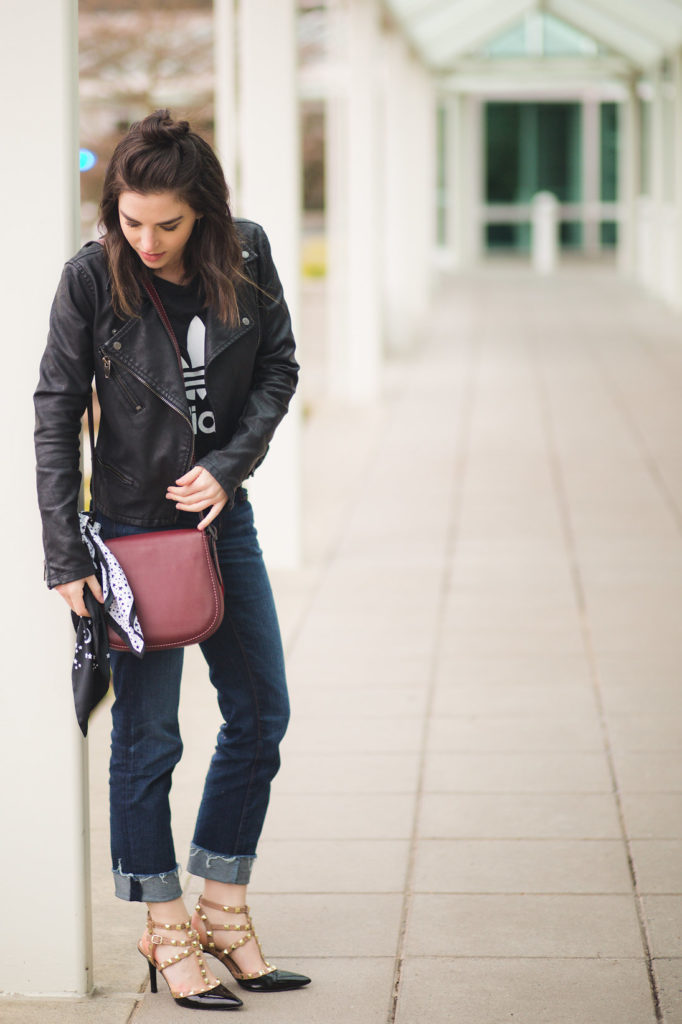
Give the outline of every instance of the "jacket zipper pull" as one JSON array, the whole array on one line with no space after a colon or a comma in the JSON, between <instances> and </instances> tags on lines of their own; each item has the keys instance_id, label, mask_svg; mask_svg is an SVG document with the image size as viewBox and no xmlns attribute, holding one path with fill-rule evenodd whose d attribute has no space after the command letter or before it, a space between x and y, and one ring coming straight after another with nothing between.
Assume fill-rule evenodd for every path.
<instances>
[{"instance_id":1,"label":"jacket zipper pull","mask_svg":"<svg viewBox=\"0 0 682 1024\"><path fill-rule=\"evenodd\" d=\"M110 378L111 368L111 362L109 358L105 356L102 356L102 362L103 360L105 378L108 379Z\"/></svg>"}]
</instances>

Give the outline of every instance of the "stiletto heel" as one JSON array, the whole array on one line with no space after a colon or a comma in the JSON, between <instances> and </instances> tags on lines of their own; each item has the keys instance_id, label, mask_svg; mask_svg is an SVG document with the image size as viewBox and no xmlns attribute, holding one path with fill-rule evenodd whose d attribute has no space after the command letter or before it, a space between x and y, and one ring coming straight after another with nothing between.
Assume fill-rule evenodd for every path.
<instances>
[{"instance_id":1,"label":"stiletto heel","mask_svg":"<svg viewBox=\"0 0 682 1024\"><path fill-rule=\"evenodd\" d=\"M195 930L199 935L203 951L211 955L224 964L241 987L250 991L280 991L296 989L309 984L311 979L306 976L278 969L265 960L258 938L254 930L248 906L225 906L217 904L201 896L195 908L196 920ZM231 954L252 939L256 942L266 967L258 972L249 973L241 971ZM203 909L210 908L225 913L245 915L247 924L212 924ZM242 937L223 949L215 945L214 936L215 931L231 931L244 933Z\"/></svg>"},{"instance_id":2,"label":"stiletto heel","mask_svg":"<svg viewBox=\"0 0 682 1024\"><path fill-rule=\"evenodd\" d=\"M198 934L192 929L190 921L175 925L154 923L148 913L147 921L148 951L143 948L141 939L138 949L148 962L151 993L157 993L157 968L167 983L172 997L177 1004L182 1007L210 1010L230 1010L237 1009L243 1005L242 1000L219 982L208 986L206 969ZM197 957L202 977L205 983L204 987L187 991L174 991L164 974L165 970L185 958L193 955ZM178 948L177 952L161 963L157 963L154 956L156 946L169 945ZM169 937L168 933L186 932L187 938Z\"/></svg>"}]
</instances>

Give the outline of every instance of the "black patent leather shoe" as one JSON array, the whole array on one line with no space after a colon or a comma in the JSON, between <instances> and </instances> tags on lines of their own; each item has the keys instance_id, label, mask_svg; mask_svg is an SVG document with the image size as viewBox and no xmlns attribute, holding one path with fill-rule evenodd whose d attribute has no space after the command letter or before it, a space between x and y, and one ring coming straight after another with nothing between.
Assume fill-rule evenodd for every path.
<instances>
[{"instance_id":1,"label":"black patent leather shoe","mask_svg":"<svg viewBox=\"0 0 682 1024\"><path fill-rule=\"evenodd\" d=\"M177 996L171 992L177 1005L187 1008L206 1010L232 1010L240 1008L243 1004L242 1000L219 982L215 987L206 991L185 996Z\"/></svg>"},{"instance_id":2,"label":"black patent leather shoe","mask_svg":"<svg viewBox=\"0 0 682 1024\"><path fill-rule=\"evenodd\" d=\"M274 968L275 969L258 977L250 978L240 978L235 975L235 979L241 987L249 991L260 992L273 992L297 989L310 984L311 979L304 975Z\"/></svg>"},{"instance_id":3,"label":"black patent leather shoe","mask_svg":"<svg viewBox=\"0 0 682 1024\"><path fill-rule=\"evenodd\" d=\"M306 976L278 969L262 957L262 950L257 936L254 930L248 906L232 906L220 905L207 899L202 894L196 906L192 924L200 939L204 952L213 956L226 966L234 979L244 989L256 992L274 992L298 989L311 983L311 979ZM252 973L242 972L231 953L251 940L255 940L266 968L258 972ZM238 924L233 921L217 923L209 919L206 913L207 908L231 915L242 915L245 919L245 924ZM215 933L219 931L230 933L237 932L241 937L224 948L215 944Z\"/></svg>"},{"instance_id":4,"label":"black patent leather shoe","mask_svg":"<svg viewBox=\"0 0 682 1024\"><path fill-rule=\"evenodd\" d=\"M177 1005L187 1008L205 1010L235 1010L243 1005L243 1001L220 982L210 986L198 934L192 929L189 921L174 925L155 923L148 914L146 944L147 948L143 948L141 939L138 949L148 962L151 993L157 993L157 968L168 985L171 995ZM165 970L188 956L196 956L203 983L198 988L187 991L174 991L164 974ZM173 954L165 961L158 963L155 958L155 947L163 945L174 947ZM187 938L179 938L177 934L185 932Z\"/></svg>"}]
</instances>

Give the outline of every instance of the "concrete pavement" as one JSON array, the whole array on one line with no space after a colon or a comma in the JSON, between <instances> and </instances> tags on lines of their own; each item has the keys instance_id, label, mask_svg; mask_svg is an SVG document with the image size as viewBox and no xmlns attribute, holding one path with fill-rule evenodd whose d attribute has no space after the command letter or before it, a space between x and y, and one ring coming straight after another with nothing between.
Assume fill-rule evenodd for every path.
<instances>
[{"instance_id":1,"label":"concrete pavement","mask_svg":"<svg viewBox=\"0 0 682 1024\"><path fill-rule=\"evenodd\" d=\"M319 399L319 354L311 341L302 348L316 386L304 394L311 411L305 435L306 562L302 571L273 574L287 650L293 713L251 892L251 906L267 955L277 963L313 975L310 989L273 996L243 993L248 1020L304 1024L503 1024L678 1024L682 1019L682 432L682 321L601 267L574 266L542 282L515 264L498 264L453 282L440 298L419 350L389 363L384 400L369 408L347 408ZM112 899L108 866L106 810L107 709L90 729L96 994L91 999L2 1001L2 1022L145 1024L186 1020L164 987L156 997L144 991L146 968L134 947L143 922L140 909ZM178 851L186 850L217 718L198 652L190 650L182 708L185 754L172 791Z\"/></svg>"}]
</instances>

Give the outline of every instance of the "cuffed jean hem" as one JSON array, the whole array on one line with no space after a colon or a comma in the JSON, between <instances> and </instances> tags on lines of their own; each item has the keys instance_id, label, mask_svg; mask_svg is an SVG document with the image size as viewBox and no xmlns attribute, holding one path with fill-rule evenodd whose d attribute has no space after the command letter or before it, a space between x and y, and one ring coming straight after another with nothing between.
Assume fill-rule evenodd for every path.
<instances>
[{"instance_id":1,"label":"cuffed jean hem","mask_svg":"<svg viewBox=\"0 0 682 1024\"><path fill-rule=\"evenodd\" d=\"M206 850L192 843L190 847L190 852L187 869L193 875L207 879L229 884L246 885L250 879L253 865L256 855L247 855L227 856Z\"/></svg>"},{"instance_id":2,"label":"cuffed jean hem","mask_svg":"<svg viewBox=\"0 0 682 1024\"><path fill-rule=\"evenodd\" d=\"M141 876L123 873L120 869L113 871L116 896L126 901L135 902L169 902L182 896L182 888L180 884L180 869L179 865L172 871L155 875Z\"/></svg>"}]
</instances>

